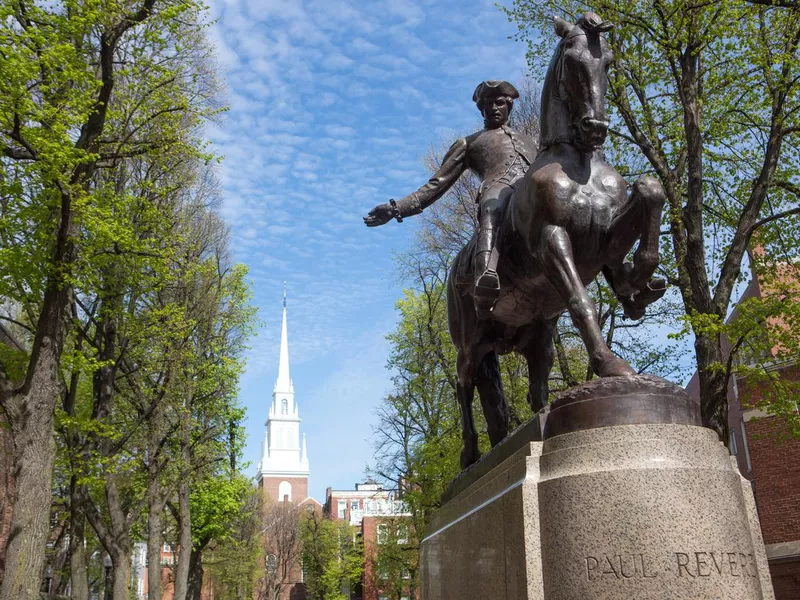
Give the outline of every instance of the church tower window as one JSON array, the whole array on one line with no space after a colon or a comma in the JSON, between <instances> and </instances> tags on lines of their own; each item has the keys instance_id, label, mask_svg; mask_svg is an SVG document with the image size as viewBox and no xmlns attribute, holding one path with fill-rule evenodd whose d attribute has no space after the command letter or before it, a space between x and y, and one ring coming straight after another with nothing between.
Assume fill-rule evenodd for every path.
<instances>
[{"instance_id":1,"label":"church tower window","mask_svg":"<svg viewBox=\"0 0 800 600\"><path fill-rule=\"evenodd\" d=\"M282 481L279 485L278 495L279 501L284 502L292 502L292 488L291 484L287 481Z\"/></svg>"},{"instance_id":2,"label":"church tower window","mask_svg":"<svg viewBox=\"0 0 800 600\"><path fill-rule=\"evenodd\" d=\"M286 415L288 415L288 402L287 398L282 400L281 409L281 414Z\"/></svg>"}]
</instances>

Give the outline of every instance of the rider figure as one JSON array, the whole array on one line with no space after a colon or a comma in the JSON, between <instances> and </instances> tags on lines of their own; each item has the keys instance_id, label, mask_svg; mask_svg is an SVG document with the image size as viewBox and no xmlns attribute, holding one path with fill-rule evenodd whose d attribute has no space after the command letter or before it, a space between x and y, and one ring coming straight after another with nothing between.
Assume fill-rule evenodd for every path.
<instances>
[{"instance_id":1,"label":"rider figure","mask_svg":"<svg viewBox=\"0 0 800 600\"><path fill-rule=\"evenodd\" d=\"M444 156L440 167L428 182L416 191L400 200L376 206L363 221L369 226L383 225L394 217L398 219L420 213L447 192L467 168L471 170L482 180L478 197L478 233L474 259L475 289L475 305L479 315L486 316L499 295L500 285L496 270L498 257L496 246L497 231L508 199L534 159L536 146L529 137L510 128L507 124L515 100L520 94L510 82L490 80L480 83L473 94L473 99L484 118L485 128L455 142Z\"/></svg>"}]
</instances>

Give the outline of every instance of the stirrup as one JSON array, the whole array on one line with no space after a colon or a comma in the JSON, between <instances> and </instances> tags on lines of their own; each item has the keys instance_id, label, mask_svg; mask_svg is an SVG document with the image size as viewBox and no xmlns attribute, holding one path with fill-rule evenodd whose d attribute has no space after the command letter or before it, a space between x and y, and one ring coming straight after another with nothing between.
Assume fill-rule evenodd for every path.
<instances>
[{"instance_id":1,"label":"stirrup","mask_svg":"<svg viewBox=\"0 0 800 600\"><path fill-rule=\"evenodd\" d=\"M486 297L494 299L499 298L500 288L500 282L497 272L491 269L488 269L476 279L475 286L475 297Z\"/></svg>"}]
</instances>

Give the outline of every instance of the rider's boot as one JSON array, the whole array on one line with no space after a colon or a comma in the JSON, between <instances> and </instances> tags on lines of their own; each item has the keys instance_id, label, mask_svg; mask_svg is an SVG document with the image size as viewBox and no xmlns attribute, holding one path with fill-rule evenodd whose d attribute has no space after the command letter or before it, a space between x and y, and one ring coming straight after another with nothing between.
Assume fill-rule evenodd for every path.
<instances>
[{"instance_id":1,"label":"rider's boot","mask_svg":"<svg viewBox=\"0 0 800 600\"><path fill-rule=\"evenodd\" d=\"M493 252L495 239L495 225L487 218L485 224L482 220L478 235L475 258L475 276L474 299L476 310L479 317L486 318L490 316L490 312L500 294L500 283L496 268L496 253Z\"/></svg>"}]
</instances>

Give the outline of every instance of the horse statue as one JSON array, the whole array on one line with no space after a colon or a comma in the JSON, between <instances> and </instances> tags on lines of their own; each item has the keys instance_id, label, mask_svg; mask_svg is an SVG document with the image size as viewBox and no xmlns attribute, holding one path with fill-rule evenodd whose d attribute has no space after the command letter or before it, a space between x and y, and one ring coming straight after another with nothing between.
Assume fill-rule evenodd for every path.
<instances>
[{"instance_id":1,"label":"horse statue","mask_svg":"<svg viewBox=\"0 0 800 600\"><path fill-rule=\"evenodd\" d=\"M655 177L640 176L628 194L626 181L604 159L602 148L609 127L604 101L608 83L606 71L613 57L603 34L613 26L589 12L573 24L556 17L555 30L560 39L548 69L542 92L540 151L507 203L497 242L500 294L487 318L479 317L475 309L471 275L475 237L457 254L447 282L449 330L457 351L457 394L461 413L463 444L461 464L465 469L480 457L472 409L474 390L478 389L492 447L509 434L509 411L500 380L497 355L516 350L527 360L529 375L528 401L535 414L548 403L548 377L554 361L553 332L560 314L567 310L586 347L592 370L600 377L622 377L636 374L631 365L611 352L604 339L594 305L585 288L602 271L629 318L641 318L645 306L664 295L665 281L651 279L657 266L660 220L666 196ZM630 263L625 259L638 239L639 244Z\"/></svg>"}]
</instances>

